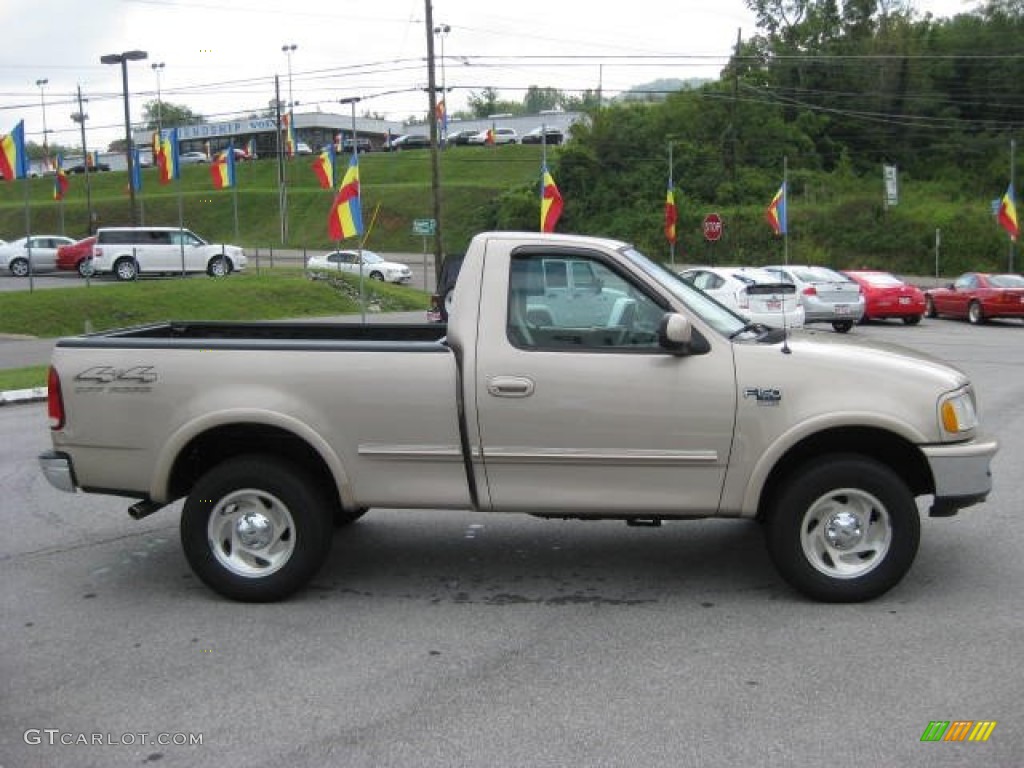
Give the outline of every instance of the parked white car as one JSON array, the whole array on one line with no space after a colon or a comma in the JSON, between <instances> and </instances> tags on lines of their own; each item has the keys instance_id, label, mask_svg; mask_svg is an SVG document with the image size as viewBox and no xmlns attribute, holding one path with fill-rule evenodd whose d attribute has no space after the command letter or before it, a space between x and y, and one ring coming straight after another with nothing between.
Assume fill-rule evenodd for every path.
<instances>
[{"instance_id":1,"label":"parked white car","mask_svg":"<svg viewBox=\"0 0 1024 768\"><path fill-rule=\"evenodd\" d=\"M75 243L72 238L56 235L36 235L22 238L9 243L0 244L0 266L16 277L26 277L31 273L51 272L56 270L56 253L59 246ZM31 266L29 261L31 255Z\"/></svg>"},{"instance_id":2,"label":"parked white car","mask_svg":"<svg viewBox=\"0 0 1024 768\"><path fill-rule=\"evenodd\" d=\"M493 130L493 141L494 145L513 144L518 143L519 139L517 132L511 128L497 128ZM487 139L489 129L484 129L468 139L468 144L473 145L484 145L488 143Z\"/></svg>"},{"instance_id":3,"label":"parked white car","mask_svg":"<svg viewBox=\"0 0 1024 768\"><path fill-rule=\"evenodd\" d=\"M365 249L361 251L362 265L359 261L360 250L342 250L331 252L325 255L310 257L307 263L307 270L314 279L326 277L333 273L342 272L357 275L361 274L370 279L399 284L406 284L412 281L412 272L406 264L387 261L375 252Z\"/></svg>"},{"instance_id":4,"label":"parked white car","mask_svg":"<svg viewBox=\"0 0 1024 768\"><path fill-rule=\"evenodd\" d=\"M205 273L214 277L224 276L231 272L244 270L247 260L243 248L232 245L208 243L190 230L176 227L110 227L97 230L92 260L94 274L112 273L119 280L133 280L142 274Z\"/></svg>"},{"instance_id":5,"label":"parked white car","mask_svg":"<svg viewBox=\"0 0 1024 768\"><path fill-rule=\"evenodd\" d=\"M777 328L801 328L805 322L805 312L799 301L792 283L781 281L779 277L762 269L750 267L693 267L680 272L679 276L751 322ZM747 290L753 285L768 286L781 286L777 293L751 293Z\"/></svg>"}]
</instances>

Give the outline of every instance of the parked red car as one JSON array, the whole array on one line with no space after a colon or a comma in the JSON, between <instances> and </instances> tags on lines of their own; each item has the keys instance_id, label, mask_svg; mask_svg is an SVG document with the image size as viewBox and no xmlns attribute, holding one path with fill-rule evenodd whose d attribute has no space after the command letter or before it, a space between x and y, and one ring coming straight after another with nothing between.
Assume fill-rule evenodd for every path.
<instances>
[{"instance_id":1,"label":"parked red car","mask_svg":"<svg viewBox=\"0 0 1024 768\"><path fill-rule=\"evenodd\" d=\"M90 273L93 246L96 241L96 236L90 236L72 244L60 246L57 250L56 257L56 263L58 270L77 270L80 276L84 277Z\"/></svg>"},{"instance_id":2,"label":"parked red car","mask_svg":"<svg viewBox=\"0 0 1024 768\"><path fill-rule=\"evenodd\" d=\"M927 317L942 315L966 319L973 324L979 324L993 318L1024 318L1024 276L1013 274L998 274L971 272L962 275L946 287L930 289L925 292Z\"/></svg>"},{"instance_id":3,"label":"parked red car","mask_svg":"<svg viewBox=\"0 0 1024 768\"><path fill-rule=\"evenodd\" d=\"M919 323L926 309L924 292L918 288L905 282L888 272L873 270L845 270L842 272L859 285L865 300L865 309L861 321L899 318L906 324L911 325Z\"/></svg>"}]
</instances>

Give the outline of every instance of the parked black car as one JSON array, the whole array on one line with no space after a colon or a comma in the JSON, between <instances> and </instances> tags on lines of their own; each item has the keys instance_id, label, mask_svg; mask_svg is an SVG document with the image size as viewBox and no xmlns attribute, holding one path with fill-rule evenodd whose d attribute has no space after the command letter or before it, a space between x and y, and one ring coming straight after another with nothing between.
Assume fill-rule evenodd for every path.
<instances>
[{"instance_id":1,"label":"parked black car","mask_svg":"<svg viewBox=\"0 0 1024 768\"><path fill-rule=\"evenodd\" d=\"M522 136L520 140L521 144L539 144L544 143L548 145L559 145L563 143L564 139L564 134L560 129L549 127L538 126Z\"/></svg>"}]
</instances>

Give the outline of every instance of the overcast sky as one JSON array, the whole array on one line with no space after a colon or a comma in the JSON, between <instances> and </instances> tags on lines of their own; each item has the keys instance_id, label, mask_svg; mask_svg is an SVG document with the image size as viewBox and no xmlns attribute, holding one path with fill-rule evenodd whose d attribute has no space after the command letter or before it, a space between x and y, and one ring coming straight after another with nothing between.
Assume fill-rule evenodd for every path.
<instances>
[{"instance_id":1,"label":"overcast sky","mask_svg":"<svg viewBox=\"0 0 1024 768\"><path fill-rule=\"evenodd\" d=\"M120 67L100 64L100 55L145 49L150 58L127 65L132 122L142 120L142 105L157 95L157 75L150 65L163 62L159 83L163 101L184 105L214 121L264 109L273 97L274 75L280 76L281 99L289 101L289 59L281 46L296 45L290 56L292 98L298 112L314 110L349 113L337 99L359 95L358 113L373 112L397 121L426 112L427 96L425 0L353 1L213 0L0 0L0 27L6 31L0 51L0 134L24 118L27 138L41 144L44 100L51 141L78 146L79 132L69 115L78 109L71 101L78 85L87 99L89 145L102 148L125 132ZM466 107L468 96L494 86L502 99L520 101L530 85L576 92L600 87L607 96L659 78L717 77L740 33L747 38L757 31L743 0L629 0L609 4L575 0L433 0L433 26L448 25L447 35L434 35L438 85L449 86L449 113ZM916 10L944 18L976 6L971 0L913 0Z\"/></svg>"}]
</instances>

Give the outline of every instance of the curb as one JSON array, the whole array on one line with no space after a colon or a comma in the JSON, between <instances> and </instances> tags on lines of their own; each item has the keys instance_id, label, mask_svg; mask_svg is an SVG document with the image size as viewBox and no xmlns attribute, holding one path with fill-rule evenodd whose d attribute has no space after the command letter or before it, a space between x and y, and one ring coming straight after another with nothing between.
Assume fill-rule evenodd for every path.
<instances>
[{"instance_id":1,"label":"curb","mask_svg":"<svg viewBox=\"0 0 1024 768\"><path fill-rule=\"evenodd\" d=\"M11 405L44 401L47 399L47 387L36 387L27 389L4 391L0 391L0 406Z\"/></svg>"}]
</instances>

